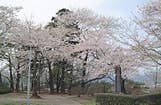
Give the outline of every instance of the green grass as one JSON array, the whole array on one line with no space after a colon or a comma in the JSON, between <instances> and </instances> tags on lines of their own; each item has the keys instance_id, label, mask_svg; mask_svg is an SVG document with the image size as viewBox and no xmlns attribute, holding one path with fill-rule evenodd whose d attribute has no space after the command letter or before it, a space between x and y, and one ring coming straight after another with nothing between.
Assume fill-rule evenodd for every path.
<instances>
[{"instance_id":1,"label":"green grass","mask_svg":"<svg viewBox=\"0 0 161 105\"><path fill-rule=\"evenodd\" d=\"M82 104L84 105L96 105L95 100L96 99L92 99L88 101L84 103Z\"/></svg>"},{"instance_id":2,"label":"green grass","mask_svg":"<svg viewBox=\"0 0 161 105\"><path fill-rule=\"evenodd\" d=\"M26 105L26 103L0 103L0 105ZM46 105L44 104L36 104L32 103L29 105Z\"/></svg>"}]
</instances>

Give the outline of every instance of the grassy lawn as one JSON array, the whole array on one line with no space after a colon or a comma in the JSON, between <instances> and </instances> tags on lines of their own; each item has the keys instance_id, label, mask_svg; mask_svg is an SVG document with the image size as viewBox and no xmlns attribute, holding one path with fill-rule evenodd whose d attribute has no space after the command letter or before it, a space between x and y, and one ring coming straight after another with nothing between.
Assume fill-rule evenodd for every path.
<instances>
[{"instance_id":1,"label":"grassy lawn","mask_svg":"<svg viewBox=\"0 0 161 105\"><path fill-rule=\"evenodd\" d=\"M96 100L92 99L88 101L84 103L82 104L84 105L96 105L95 101Z\"/></svg>"},{"instance_id":2,"label":"grassy lawn","mask_svg":"<svg viewBox=\"0 0 161 105\"><path fill-rule=\"evenodd\" d=\"M0 105L26 105L26 103L0 103ZM32 103L29 105L46 105L44 104L36 104Z\"/></svg>"},{"instance_id":3,"label":"grassy lawn","mask_svg":"<svg viewBox=\"0 0 161 105\"><path fill-rule=\"evenodd\" d=\"M26 105L26 103L0 103L0 105ZM90 101L83 103L83 105L96 105L94 100L90 100ZM29 105L46 105L44 104L40 104L32 103Z\"/></svg>"},{"instance_id":4,"label":"grassy lawn","mask_svg":"<svg viewBox=\"0 0 161 105\"><path fill-rule=\"evenodd\" d=\"M16 102L11 102L13 103L9 102L5 102L7 103L0 103L0 105L26 105L26 103ZM84 105L96 105L95 102L95 100L93 99L90 100L83 103L81 104ZM46 104L42 104L36 103L32 103L29 105L48 105Z\"/></svg>"},{"instance_id":5,"label":"grassy lawn","mask_svg":"<svg viewBox=\"0 0 161 105\"><path fill-rule=\"evenodd\" d=\"M72 105L77 105L77 104L81 105L79 104L84 105L95 105L95 101L94 97L82 96L82 97L61 95L54 95L42 94L42 97L44 98L40 99L32 99L30 100L31 104L29 105L55 105L53 104L58 105L58 104L62 105L61 104L65 105L67 103L69 105L69 102ZM0 105L26 105L26 96L25 94L9 93L11 94L6 94L0 95Z\"/></svg>"}]
</instances>

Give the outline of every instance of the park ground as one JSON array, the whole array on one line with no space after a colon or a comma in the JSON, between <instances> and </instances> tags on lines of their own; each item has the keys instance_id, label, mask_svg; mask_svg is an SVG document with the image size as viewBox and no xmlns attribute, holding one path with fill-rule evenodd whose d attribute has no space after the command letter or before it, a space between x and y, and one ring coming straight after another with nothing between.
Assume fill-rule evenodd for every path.
<instances>
[{"instance_id":1,"label":"park ground","mask_svg":"<svg viewBox=\"0 0 161 105\"><path fill-rule=\"evenodd\" d=\"M31 103L31 105L95 105L94 100L95 99L91 97L83 96L79 97L71 95L72 96L66 95L54 95L42 94L41 97L41 99L30 99ZM25 105L26 103L26 94L20 93L10 93L8 94L0 95L0 105Z\"/></svg>"}]
</instances>

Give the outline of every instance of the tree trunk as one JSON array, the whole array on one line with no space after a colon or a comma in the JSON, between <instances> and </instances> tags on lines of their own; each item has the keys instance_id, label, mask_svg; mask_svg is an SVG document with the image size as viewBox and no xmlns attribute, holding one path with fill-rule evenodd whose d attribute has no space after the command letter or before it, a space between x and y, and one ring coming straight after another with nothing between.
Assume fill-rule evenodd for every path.
<instances>
[{"instance_id":1,"label":"tree trunk","mask_svg":"<svg viewBox=\"0 0 161 105\"><path fill-rule=\"evenodd\" d=\"M59 73L60 75L59 71L60 70L58 70L56 78L56 92L59 93L59 86L60 88L59 81L60 83L59 78Z\"/></svg>"},{"instance_id":2,"label":"tree trunk","mask_svg":"<svg viewBox=\"0 0 161 105\"><path fill-rule=\"evenodd\" d=\"M106 93L106 84L104 82L103 87L103 93Z\"/></svg>"},{"instance_id":3,"label":"tree trunk","mask_svg":"<svg viewBox=\"0 0 161 105\"><path fill-rule=\"evenodd\" d=\"M9 62L9 66L10 78L10 88L11 92L14 92L14 83L12 70L12 65L10 55L8 61Z\"/></svg>"},{"instance_id":4,"label":"tree trunk","mask_svg":"<svg viewBox=\"0 0 161 105\"><path fill-rule=\"evenodd\" d=\"M33 73L32 71L33 75L32 81L33 83L32 96L32 98L39 98L37 91L38 90L37 85L38 87L37 74L37 70L38 66L37 61L38 52L36 50L35 52L35 56L33 64Z\"/></svg>"},{"instance_id":5,"label":"tree trunk","mask_svg":"<svg viewBox=\"0 0 161 105\"><path fill-rule=\"evenodd\" d=\"M84 79L86 75L86 67L85 66L87 65L88 55L88 50L84 59L83 67L82 74L81 87L79 88L81 88L78 96L79 98L82 93L84 95L85 94L84 90L85 86L85 82L84 84L85 80Z\"/></svg>"},{"instance_id":6,"label":"tree trunk","mask_svg":"<svg viewBox=\"0 0 161 105\"><path fill-rule=\"evenodd\" d=\"M19 89L20 85L19 87L20 83L20 77L21 77L19 69L20 69L20 64L18 62L17 68L17 72L16 85L16 92L18 93L20 91L20 87Z\"/></svg>"},{"instance_id":7,"label":"tree trunk","mask_svg":"<svg viewBox=\"0 0 161 105\"><path fill-rule=\"evenodd\" d=\"M38 69L39 67L38 73L38 77L37 75L38 79L38 89L40 95L41 87L41 78L42 68L43 70L42 65L43 65L40 59L39 65Z\"/></svg>"},{"instance_id":8,"label":"tree trunk","mask_svg":"<svg viewBox=\"0 0 161 105\"><path fill-rule=\"evenodd\" d=\"M119 66L115 66L115 92L117 93L121 93L122 92L121 89L121 67Z\"/></svg>"},{"instance_id":9,"label":"tree trunk","mask_svg":"<svg viewBox=\"0 0 161 105\"><path fill-rule=\"evenodd\" d=\"M85 93L85 88L84 79L82 79L81 84L81 94L80 95L84 95ZM80 97L81 96L79 96L79 97Z\"/></svg>"},{"instance_id":10,"label":"tree trunk","mask_svg":"<svg viewBox=\"0 0 161 105\"><path fill-rule=\"evenodd\" d=\"M21 90L23 93L24 89L23 80L22 82L21 80Z\"/></svg>"},{"instance_id":11,"label":"tree trunk","mask_svg":"<svg viewBox=\"0 0 161 105\"><path fill-rule=\"evenodd\" d=\"M50 94L53 94L54 92L54 85L53 87L54 83L53 78L54 77L51 67L51 63L47 58L47 62L49 71L49 82Z\"/></svg>"},{"instance_id":12,"label":"tree trunk","mask_svg":"<svg viewBox=\"0 0 161 105\"><path fill-rule=\"evenodd\" d=\"M73 71L72 69L70 72L70 74L71 76L69 85L68 90L68 94L71 95L72 84L73 78L72 79Z\"/></svg>"},{"instance_id":13,"label":"tree trunk","mask_svg":"<svg viewBox=\"0 0 161 105\"><path fill-rule=\"evenodd\" d=\"M2 75L0 71L0 88L2 85Z\"/></svg>"},{"instance_id":14,"label":"tree trunk","mask_svg":"<svg viewBox=\"0 0 161 105\"><path fill-rule=\"evenodd\" d=\"M20 73L18 71L17 75L16 84L16 92L18 93L20 90L20 85L19 87L20 83Z\"/></svg>"},{"instance_id":15,"label":"tree trunk","mask_svg":"<svg viewBox=\"0 0 161 105\"><path fill-rule=\"evenodd\" d=\"M122 93L126 93L125 86L125 79L121 78L121 91Z\"/></svg>"},{"instance_id":16,"label":"tree trunk","mask_svg":"<svg viewBox=\"0 0 161 105\"><path fill-rule=\"evenodd\" d=\"M158 72L156 70L155 79L154 85L155 87L154 86L155 90L157 89L158 79Z\"/></svg>"},{"instance_id":17,"label":"tree trunk","mask_svg":"<svg viewBox=\"0 0 161 105\"><path fill-rule=\"evenodd\" d=\"M64 73L65 73L65 68L64 67L62 68L61 82L60 82L61 83L61 93L65 93L65 86L64 86L65 84L64 84ZM64 66L64 65L63 65Z\"/></svg>"},{"instance_id":18,"label":"tree trunk","mask_svg":"<svg viewBox=\"0 0 161 105\"><path fill-rule=\"evenodd\" d=\"M39 74L37 81L38 85L37 86L39 95L40 93L41 89L41 85L40 81L41 83L40 78L40 71Z\"/></svg>"},{"instance_id":19,"label":"tree trunk","mask_svg":"<svg viewBox=\"0 0 161 105\"><path fill-rule=\"evenodd\" d=\"M33 84L32 97L38 97L37 88L37 81L35 77L33 79ZM34 72L33 76L36 76Z\"/></svg>"}]
</instances>

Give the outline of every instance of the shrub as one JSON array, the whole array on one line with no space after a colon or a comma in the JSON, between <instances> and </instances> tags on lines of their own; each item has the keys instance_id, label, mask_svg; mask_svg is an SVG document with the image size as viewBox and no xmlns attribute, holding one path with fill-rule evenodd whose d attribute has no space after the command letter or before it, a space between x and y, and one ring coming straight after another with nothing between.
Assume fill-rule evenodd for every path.
<instances>
[{"instance_id":1,"label":"shrub","mask_svg":"<svg viewBox=\"0 0 161 105\"><path fill-rule=\"evenodd\" d=\"M2 84L2 86L0 86L0 94L10 93L11 92L7 84Z\"/></svg>"},{"instance_id":2,"label":"shrub","mask_svg":"<svg viewBox=\"0 0 161 105\"><path fill-rule=\"evenodd\" d=\"M161 94L153 94L149 95L135 96L127 95L111 94L96 94L96 105L161 105Z\"/></svg>"},{"instance_id":3,"label":"shrub","mask_svg":"<svg viewBox=\"0 0 161 105\"><path fill-rule=\"evenodd\" d=\"M140 82L136 82L132 80L126 80L125 85L126 94L135 95L141 95L145 94L145 93L147 89L146 87L145 89L145 84Z\"/></svg>"},{"instance_id":4,"label":"shrub","mask_svg":"<svg viewBox=\"0 0 161 105\"><path fill-rule=\"evenodd\" d=\"M86 93L89 95L93 95L92 94L94 95L96 93L107 93L112 92L111 87L112 87L110 83L104 82L93 82L95 83L91 83L85 87L87 88L86 91L87 89Z\"/></svg>"}]
</instances>

